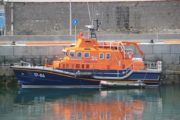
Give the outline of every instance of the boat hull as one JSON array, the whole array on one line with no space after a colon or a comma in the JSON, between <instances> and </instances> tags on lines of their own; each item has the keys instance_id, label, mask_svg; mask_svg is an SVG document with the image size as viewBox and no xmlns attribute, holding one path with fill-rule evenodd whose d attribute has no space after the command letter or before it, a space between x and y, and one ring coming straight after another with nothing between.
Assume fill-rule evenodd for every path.
<instances>
[{"instance_id":1,"label":"boat hull","mask_svg":"<svg viewBox=\"0 0 180 120\"><path fill-rule=\"evenodd\" d=\"M159 84L160 74L161 73L155 72L148 72L144 71L140 72L133 72L128 76L123 79L120 79L120 77L123 78L122 73L124 74L124 71L131 73L130 72L130 71L125 70L123 71L119 71L118 74L118 78L117 75L117 71L97 70L92 74L94 75L89 74L87 75L83 75L77 74L77 71L74 71L70 70L63 73L61 70L46 69L42 68L30 67L13 67L14 72L19 82L22 86L24 88L48 88L50 87L55 88L59 87L64 88L68 88L72 87L76 88L77 87L88 88L101 87L100 81L101 82L102 80L109 81L143 81L143 83L147 85L152 84ZM92 70L83 70L87 73L88 72L90 73L94 71Z\"/></svg>"},{"instance_id":2,"label":"boat hull","mask_svg":"<svg viewBox=\"0 0 180 120\"><path fill-rule=\"evenodd\" d=\"M45 70L27 69L21 69L17 68L19 69L14 69L15 74L16 76L23 88L30 87L28 88L34 87L43 88L52 87L57 88L55 87L60 87L64 88L69 87L84 87L82 86L91 87L98 87L100 81L95 80L86 78L80 78L82 79L77 78L72 75L68 75L60 73Z\"/></svg>"}]
</instances>

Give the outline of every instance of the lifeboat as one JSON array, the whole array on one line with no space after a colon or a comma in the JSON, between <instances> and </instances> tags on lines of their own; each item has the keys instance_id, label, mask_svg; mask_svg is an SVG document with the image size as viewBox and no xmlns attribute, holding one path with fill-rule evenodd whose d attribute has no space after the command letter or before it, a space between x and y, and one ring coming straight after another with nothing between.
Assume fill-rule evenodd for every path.
<instances>
[{"instance_id":1,"label":"lifeboat","mask_svg":"<svg viewBox=\"0 0 180 120\"><path fill-rule=\"evenodd\" d=\"M16 65L12 67L16 76L23 88L37 88L48 87L57 88L55 87L68 88L72 87L90 88L103 87L112 86L110 87L117 86L119 87L124 86L140 86L155 85L159 85L160 81L160 75L162 71L162 62L158 61L152 65L148 65L144 62L143 57L144 53L139 46L139 42L125 41L100 42L98 42L96 38L88 38L84 37L83 33L81 33L77 36L77 40L76 44L66 48L62 50L64 54L64 57L53 60L51 64L46 64L43 66L33 66L29 64L25 65L26 64ZM137 50L137 51L141 57L136 57L133 50Z\"/></svg>"}]
</instances>

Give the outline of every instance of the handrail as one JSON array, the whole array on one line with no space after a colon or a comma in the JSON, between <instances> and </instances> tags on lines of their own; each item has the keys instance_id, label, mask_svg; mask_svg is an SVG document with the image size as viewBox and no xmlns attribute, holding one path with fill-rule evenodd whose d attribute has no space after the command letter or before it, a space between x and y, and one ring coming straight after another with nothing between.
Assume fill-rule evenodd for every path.
<instances>
[{"instance_id":1,"label":"handrail","mask_svg":"<svg viewBox=\"0 0 180 120\"><path fill-rule=\"evenodd\" d=\"M118 44L118 49L120 46L123 53L123 57L125 58L125 47L121 41L119 41ZM119 46L119 44L120 44L120 45Z\"/></svg>"},{"instance_id":2,"label":"handrail","mask_svg":"<svg viewBox=\"0 0 180 120\"><path fill-rule=\"evenodd\" d=\"M162 70L162 62L160 61L154 62L148 61L144 63L146 64L145 65L146 69L155 69Z\"/></svg>"},{"instance_id":3,"label":"handrail","mask_svg":"<svg viewBox=\"0 0 180 120\"><path fill-rule=\"evenodd\" d=\"M26 66L31 66L31 63L27 62L21 60L19 63L14 63L13 65Z\"/></svg>"},{"instance_id":4,"label":"handrail","mask_svg":"<svg viewBox=\"0 0 180 120\"><path fill-rule=\"evenodd\" d=\"M110 79L119 80L124 79L130 76L133 72L133 70L130 70L127 75L126 73L124 76L120 77L107 77L97 76L93 76L93 78L98 79L104 79L105 80Z\"/></svg>"}]
</instances>

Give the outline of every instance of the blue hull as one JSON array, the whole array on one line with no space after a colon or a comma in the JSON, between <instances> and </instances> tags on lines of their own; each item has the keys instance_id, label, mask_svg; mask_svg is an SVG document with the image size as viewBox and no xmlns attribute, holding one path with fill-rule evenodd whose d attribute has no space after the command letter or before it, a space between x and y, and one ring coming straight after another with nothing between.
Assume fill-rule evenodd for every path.
<instances>
[{"instance_id":1,"label":"blue hull","mask_svg":"<svg viewBox=\"0 0 180 120\"><path fill-rule=\"evenodd\" d=\"M89 75L90 76L78 76L60 73L56 71L42 70L44 69L41 70L33 68L34 69L17 68L13 68L16 76L19 81L21 85L33 85L52 86L71 86L69 87L78 86L98 86L100 85L100 81L105 79L96 79L93 77ZM160 77L160 73L142 72L134 72L126 78L118 81L136 81L141 80L146 84L159 84ZM121 77L126 73L130 72L130 70L123 70L119 71L113 70L83 70L83 72L93 72L93 75L98 76L109 77L113 77L111 78L113 79L109 79L106 81L115 81L113 78L116 77ZM75 74L74 70L68 70L68 72L74 72ZM118 71L118 75L117 73Z\"/></svg>"}]
</instances>

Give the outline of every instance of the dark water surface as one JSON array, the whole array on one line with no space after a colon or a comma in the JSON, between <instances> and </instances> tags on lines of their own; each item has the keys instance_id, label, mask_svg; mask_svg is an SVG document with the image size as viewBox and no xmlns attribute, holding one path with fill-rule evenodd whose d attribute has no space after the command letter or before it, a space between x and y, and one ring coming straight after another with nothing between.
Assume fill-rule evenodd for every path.
<instances>
[{"instance_id":1,"label":"dark water surface","mask_svg":"<svg viewBox=\"0 0 180 120\"><path fill-rule=\"evenodd\" d=\"M108 90L100 89L0 89L0 120L180 120L180 86L162 86L159 88L135 89Z\"/></svg>"}]
</instances>

